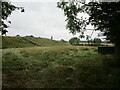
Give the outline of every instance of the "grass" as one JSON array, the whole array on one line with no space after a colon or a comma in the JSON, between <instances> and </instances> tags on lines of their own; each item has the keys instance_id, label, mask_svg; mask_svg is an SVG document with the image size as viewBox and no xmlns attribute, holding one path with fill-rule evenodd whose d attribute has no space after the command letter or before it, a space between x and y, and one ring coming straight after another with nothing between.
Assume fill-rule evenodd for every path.
<instances>
[{"instance_id":1,"label":"grass","mask_svg":"<svg viewBox=\"0 0 120 90\"><path fill-rule=\"evenodd\" d=\"M46 47L35 47L21 48L3 49L3 60L2 58L3 66L3 88L110 88L119 87L120 76L119 75L119 70L115 65L113 62L113 58L112 55L102 55L97 53L97 48L95 47L88 47L68 46L48 46Z\"/></svg>"},{"instance_id":2,"label":"grass","mask_svg":"<svg viewBox=\"0 0 120 90\"><path fill-rule=\"evenodd\" d=\"M24 38L29 39L37 43L38 44L42 45L43 46L57 46L55 45L59 46L67 44L64 42L53 40L45 38L35 37L28 37L30 36Z\"/></svg>"},{"instance_id":3,"label":"grass","mask_svg":"<svg viewBox=\"0 0 120 90\"><path fill-rule=\"evenodd\" d=\"M30 47L34 47L37 46L25 40L21 37L17 36L11 37L13 36L2 36L2 47L3 49L8 48L17 48ZM56 46L66 45L66 43L65 42L57 41L45 38L30 37L23 37L30 40L36 43L41 45L42 46L55 46L58 45Z\"/></svg>"},{"instance_id":4,"label":"grass","mask_svg":"<svg viewBox=\"0 0 120 90\"><path fill-rule=\"evenodd\" d=\"M31 47L36 46L24 40L20 37L15 37L7 36L3 36L2 39L2 48L18 48L22 47L20 48L25 47Z\"/></svg>"}]
</instances>

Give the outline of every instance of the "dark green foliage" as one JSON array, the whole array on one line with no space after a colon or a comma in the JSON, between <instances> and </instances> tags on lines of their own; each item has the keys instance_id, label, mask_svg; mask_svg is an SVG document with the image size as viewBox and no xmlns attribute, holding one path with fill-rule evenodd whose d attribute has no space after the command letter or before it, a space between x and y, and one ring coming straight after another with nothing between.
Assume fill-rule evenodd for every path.
<instances>
[{"instance_id":1,"label":"dark green foliage","mask_svg":"<svg viewBox=\"0 0 120 90\"><path fill-rule=\"evenodd\" d=\"M85 3L86 0L83 0L83 2L78 0L70 0L67 2L64 1L66 0L62 0L57 4L58 8L60 8L64 11L64 15L67 17L66 22L67 20L67 24L66 26L72 34L81 33L85 32L86 30L86 26L91 24L92 25L95 27L95 31L101 31L101 34L106 37L107 40L111 40L111 42L115 43L115 59L120 65L120 38L119 40L120 32L120 1L112 0L112 2L95 2L91 2ZM81 13L86 13L90 16L88 18L82 17L84 16L78 17L76 16Z\"/></svg>"},{"instance_id":2,"label":"dark green foliage","mask_svg":"<svg viewBox=\"0 0 120 90\"><path fill-rule=\"evenodd\" d=\"M71 0L67 2L64 2L64 0L60 0L62 1L58 2L58 8L60 8L64 11L64 15L67 16L67 20L66 18L67 24L67 29L69 29L71 33L76 34L74 33L80 32L84 32L85 29L87 25L91 24L95 26L95 30L99 30L104 33L102 34L108 37L106 38L114 42L119 42L120 40L120 38L118 41L118 39L120 35L120 24L119 26L120 20L120 2L90 2L87 4L83 3L85 2L80 2L76 0ZM77 17L78 13L87 13L90 17L87 19L82 17L80 18Z\"/></svg>"},{"instance_id":3,"label":"dark green foliage","mask_svg":"<svg viewBox=\"0 0 120 90\"><path fill-rule=\"evenodd\" d=\"M69 29L72 34L76 34L76 32L81 32L81 29L84 28L86 27L84 26L82 21L81 23L82 18L80 19L77 17L78 13L82 11L81 7L80 9L79 6L75 6L79 3L77 2L72 1L72 0L68 2L64 2L64 0L60 0L62 1L57 3L57 7L62 9L64 11L64 15L67 16L67 20L66 18L67 23L66 28ZM85 20L84 21L85 23Z\"/></svg>"},{"instance_id":4,"label":"dark green foliage","mask_svg":"<svg viewBox=\"0 0 120 90\"><path fill-rule=\"evenodd\" d=\"M90 3L88 4L92 7L89 7L88 11L87 9L87 13L91 16L89 19L89 20L96 28L96 30L100 30L101 31L105 33L103 35L107 36L107 39L111 40L111 41L116 43L117 41L118 43L118 38L120 34L120 29L119 31L120 27L120 24L119 26L120 20L120 2L103 2L99 3Z\"/></svg>"},{"instance_id":5,"label":"dark green foliage","mask_svg":"<svg viewBox=\"0 0 120 90\"><path fill-rule=\"evenodd\" d=\"M10 3L8 2L2 2L2 8L1 6L2 10L2 19L5 20L7 19L10 14L11 16L12 11L13 11L18 7L16 7ZM3 22L2 21L2 23L3 23Z\"/></svg>"},{"instance_id":6,"label":"dark green foliage","mask_svg":"<svg viewBox=\"0 0 120 90\"><path fill-rule=\"evenodd\" d=\"M69 42L71 45L79 45L80 41L80 39L76 37L74 37L70 39Z\"/></svg>"},{"instance_id":7,"label":"dark green foliage","mask_svg":"<svg viewBox=\"0 0 120 90\"><path fill-rule=\"evenodd\" d=\"M2 8L2 13L1 11L2 15L1 21L0 24L1 22L0 26L0 28L1 26L0 31L2 31L2 35L7 34L5 33L9 31L6 30L9 26L3 21L7 20L7 19L12 13L15 9L21 9L21 12L24 12L24 8L22 7L17 7L13 5L9 2L5 1L6 2L1 2L0 0L0 2L2 5L1 4L0 8ZM7 21L7 22L11 24L11 21Z\"/></svg>"},{"instance_id":8,"label":"dark green foliage","mask_svg":"<svg viewBox=\"0 0 120 90\"><path fill-rule=\"evenodd\" d=\"M93 42L95 43L93 44L98 46L102 43L101 39L97 38L94 38Z\"/></svg>"},{"instance_id":9,"label":"dark green foliage","mask_svg":"<svg viewBox=\"0 0 120 90\"><path fill-rule=\"evenodd\" d=\"M19 37L21 35L15 35Z\"/></svg>"},{"instance_id":10,"label":"dark green foliage","mask_svg":"<svg viewBox=\"0 0 120 90\"><path fill-rule=\"evenodd\" d=\"M79 36L81 39L86 37L82 34L82 35Z\"/></svg>"}]
</instances>

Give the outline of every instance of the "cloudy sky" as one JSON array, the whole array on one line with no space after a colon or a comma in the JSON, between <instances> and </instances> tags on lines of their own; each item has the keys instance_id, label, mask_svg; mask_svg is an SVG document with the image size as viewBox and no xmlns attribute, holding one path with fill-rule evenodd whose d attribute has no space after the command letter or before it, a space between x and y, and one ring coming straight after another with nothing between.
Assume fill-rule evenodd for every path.
<instances>
[{"instance_id":1,"label":"cloudy sky","mask_svg":"<svg viewBox=\"0 0 120 90\"><path fill-rule=\"evenodd\" d=\"M12 3L17 6L20 6L25 8L25 13L22 13L18 10L14 11L10 17L9 16L8 20L11 20L12 24L11 22L9 29L8 27L8 31L9 31L7 35L10 36L14 36L18 35L22 36L31 35L38 37L51 38L49 37L53 36L53 39L58 40L65 39L63 40L68 40L72 37L74 37L72 34L71 35L67 29L66 31L65 24L66 26L65 17L63 14L63 11L55 6L58 4L55 2L50 2L34 1L34 2L31 0L31 2L26 0L23 2L22 0L18 2L14 2L16 0L13 0L13 2ZM93 38L97 36L97 33L94 33L93 36ZM89 31L85 33L91 35L91 31ZM79 36L79 34L75 35L75 36Z\"/></svg>"}]
</instances>

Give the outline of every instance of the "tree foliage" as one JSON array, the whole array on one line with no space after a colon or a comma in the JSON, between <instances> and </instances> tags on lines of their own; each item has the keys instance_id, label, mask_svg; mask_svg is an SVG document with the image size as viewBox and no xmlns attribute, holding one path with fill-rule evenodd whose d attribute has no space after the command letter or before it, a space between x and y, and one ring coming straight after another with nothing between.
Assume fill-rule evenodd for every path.
<instances>
[{"instance_id":1,"label":"tree foliage","mask_svg":"<svg viewBox=\"0 0 120 90\"><path fill-rule=\"evenodd\" d=\"M82 34L82 35L79 36L81 39L86 37Z\"/></svg>"},{"instance_id":2,"label":"tree foliage","mask_svg":"<svg viewBox=\"0 0 120 90\"><path fill-rule=\"evenodd\" d=\"M7 21L7 18L11 15L13 11L17 9L20 10L22 11L20 12L24 12L24 8L22 7L17 7L13 5L9 2L5 1L6 2L1 2L0 0L1 6L0 7L2 10L1 11L3 12L0 12L1 16L1 18L0 23L1 21L0 27L0 31L2 31L2 36L4 33L5 35L7 31L8 33L7 29L9 26L4 22L6 21L11 24L11 21Z\"/></svg>"},{"instance_id":3,"label":"tree foliage","mask_svg":"<svg viewBox=\"0 0 120 90\"><path fill-rule=\"evenodd\" d=\"M69 42L71 45L78 45L80 43L80 39L76 37L74 37L70 39Z\"/></svg>"},{"instance_id":4,"label":"tree foliage","mask_svg":"<svg viewBox=\"0 0 120 90\"><path fill-rule=\"evenodd\" d=\"M57 3L59 4L57 4L58 8L60 8L64 11L64 15L68 18L66 19L67 23L66 28L70 30L71 33L76 34L77 32L81 33L79 32L84 32L86 30L86 26L90 24L95 26L95 30L97 30L101 31L104 36L107 36L107 39L113 41L111 42L119 43L120 39L118 39L120 35L120 24L119 26L120 20L120 2L88 2L90 3L81 2L78 0L70 0L67 2L66 2L63 0ZM82 17L78 17L79 12L80 13L86 13L90 16L89 17L88 19Z\"/></svg>"},{"instance_id":5,"label":"tree foliage","mask_svg":"<svg viewBox=\"0 0 120 90\"><path fill-rule=\"evenodd\" d=\"M93 42L95 43L93 44L99 46L101 43L102 42L100 38L94 38Z\"/></svg>"},{"instance_id":6,"label":"tree foliage","mask_svg":"<svg viewBox=\"0 0 120 90\"><path fill-rule=\"evenodd\" d=\"M80 0L68 0L70 1L66 2L63 0L61 0L61 1L57 3L58 8L60 8L64 11L64 15L68 18L66 19L67 23L66 28L70 30L70 32L74 34L79 33L84 33L82 32L86 31L86 26L91 24L92 25L94 26L96 31L101 31L101 34L106 37L107 40L110 40L115 43L115 60L119 67L120 61L120 38L119 40L120 32L120 1L118 3L116 0L112 0L112 2L105 2L92 2L86 3L82 0L84 2L80 2ZM87 13L89 15L88 19L83 17L84 16L79 17L78 16L79 13L81 16L81 13ZM116 2L113 2L114 1Z\"/></svg>"}]
</instances>

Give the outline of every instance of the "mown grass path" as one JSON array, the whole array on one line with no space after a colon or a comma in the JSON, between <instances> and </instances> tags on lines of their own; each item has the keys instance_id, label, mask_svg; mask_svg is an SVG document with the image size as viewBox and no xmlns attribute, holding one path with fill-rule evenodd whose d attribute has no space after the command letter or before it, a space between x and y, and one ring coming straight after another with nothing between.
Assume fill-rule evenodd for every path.
<instances>
[{"instance_id":1,"label":"mown grass path","mask_svg":"<svg viewBox=\"0 0 120 90\"><path fill-rule=\"evenodd\" d=\"M92 88L97 87L95 88L104 87L102 88L109 87L119 87L120 76L119 75L119 69L115 66L112 55L102 55L97 53L97 48L95 47L87 47L67 46L50 46L48 47L33 47L29 48L3 49L3 60L2 58L3 66L3 88Z\"/></svg>"}]
</instances>

